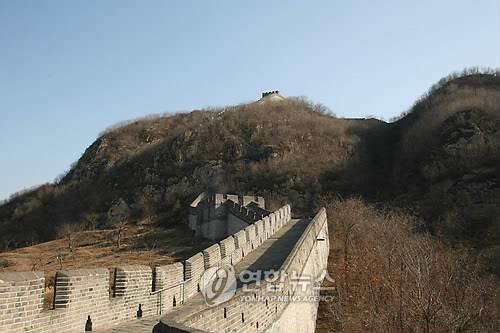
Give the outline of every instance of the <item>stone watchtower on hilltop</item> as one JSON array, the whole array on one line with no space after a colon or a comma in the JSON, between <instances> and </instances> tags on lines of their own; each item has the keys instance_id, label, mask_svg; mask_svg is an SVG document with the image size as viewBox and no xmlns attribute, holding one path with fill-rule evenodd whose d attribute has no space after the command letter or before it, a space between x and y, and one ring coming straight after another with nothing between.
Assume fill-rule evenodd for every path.
<instances>
[{"instance_id":1,"label":"stone watchtower on hilltop","mask_svg":"<svg viewBox=\"0 0 500 333\"><path fill-rule=\"evenodd\" d=\"M261 99L257 102L260 103L272 103L284 101L286 99L281 95L280 95L278 90L274 90L274 91L263 92L262 95Z\"/></svg>"}]
</instances>

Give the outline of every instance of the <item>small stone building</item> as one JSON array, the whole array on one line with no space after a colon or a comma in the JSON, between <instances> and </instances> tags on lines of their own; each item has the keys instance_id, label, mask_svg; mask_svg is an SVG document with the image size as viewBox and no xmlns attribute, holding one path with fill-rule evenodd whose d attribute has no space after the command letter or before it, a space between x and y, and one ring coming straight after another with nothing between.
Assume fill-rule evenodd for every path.
<instances>
[{"instance_id":1,"label":"small stone building","mask_svg":"<svg viewBox=\"0 0 500 333\"><path fill-rule=\"evenodd\" d=\"M213 241L218 241L241 230L242 230L271 213L265 209L265 203L264 198L257 196L245 196L226 194L203 192L190 204L189 211L188 224L190 229L194 231L196 237L201 237L209 239Z\"/></svg>"},{"instance_id":2,"label":"small stone building","mask_svg":"<svg viewBox=\"0 0 500 333\"><path fill-rule=\"evenodd\" d=\"M278 90L275 90L273 91L264 92L263 91L261 99L256 103L262 104L269 103L273 103L278 102L285 101L285 98L281 95L280 95Z\"/></svg>"}]
</instances>

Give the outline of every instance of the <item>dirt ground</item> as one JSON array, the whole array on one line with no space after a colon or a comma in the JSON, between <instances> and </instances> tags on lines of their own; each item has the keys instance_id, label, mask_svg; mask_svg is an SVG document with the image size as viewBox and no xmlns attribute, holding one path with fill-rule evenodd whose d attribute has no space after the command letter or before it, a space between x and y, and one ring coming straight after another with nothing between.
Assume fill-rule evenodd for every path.
<instances>
[{"instance_id":1,"label":"dirt ground","mask_svg":"<svg viewBox=\"0 0 500 333\"><path fill-rule=\"evenodd\" d=\"M205 241L195 241L189 232L181 229L161 229L148 226L130 226L123 232L120 247L117 246L117 230L102 230L78 232L73 234L73 250L71 251L68 238L51 241L11 251L0 253L0 271L44 271L48 281L54 276L56 271L83 268L92 268L101 267L114 268L121 265L129 265L134 264L151 266L152 267L166 264L185 259L211 244Z\"/></svg>"},{"instance_id":2,"label":"dirt ground","mask_svg":"<svg viewBox=\"0 0 500 333\"><path fill-rule=\"evenodd\" d=\"M122 233L120 247L118 247L118 230L102 230L77 232L72 234L71 248L69 238L60 239L10 251L0 253L0 272L41 271L45 272L46 286L44 298L46 308L51 308L53 303L54 279L57 271L85 268L109 268L111 273L113 268L125 265L144 265L152 267L168 264L185 259L211 245L208 241L195 240L189 231L181 228L162 229L149 226L128 226Z\"/></svg>"}]
</instances>

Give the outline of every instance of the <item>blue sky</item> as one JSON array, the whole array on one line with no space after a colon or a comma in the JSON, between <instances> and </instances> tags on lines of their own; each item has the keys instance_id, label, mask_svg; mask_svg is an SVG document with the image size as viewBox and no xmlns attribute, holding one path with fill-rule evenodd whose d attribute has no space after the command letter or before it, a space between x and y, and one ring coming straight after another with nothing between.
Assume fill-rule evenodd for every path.
<instances>
[{"instance_id":1,"label":"blue sky","mask_svg":"<svg viewBox=\"0 0 500 333\"><path fill-rule=\"evenodd\" d=\"M340 117L359 117L373 115L387 119L404 111L437 80L450 72L473 66L498 68L500 64L500 4L499 0L339 1L127 1L123 0L91 1L23 1L0 0L0 200L23 188L51 181L70 167L105 128L117 122L150 114L240 103L257 99L262 91L279 89L284 96L304 96L328 106Z\"/></svg>"}]
</instances>

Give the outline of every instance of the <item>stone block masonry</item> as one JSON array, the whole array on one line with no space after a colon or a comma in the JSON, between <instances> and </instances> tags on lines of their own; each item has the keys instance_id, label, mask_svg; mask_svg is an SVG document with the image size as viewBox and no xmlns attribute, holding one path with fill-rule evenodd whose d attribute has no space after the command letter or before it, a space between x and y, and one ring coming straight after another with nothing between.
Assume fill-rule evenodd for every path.
<instances>
[{"instance_id":1,"label":"stone block masonry","mask_svg":"<svg viewBox=\"0 0 500 333\"><path fill-rule=\"evenodd\" d=\"M203 252L204 262L204 268L207 269L211 267L215 266L219 264L221 260L221 253L219 244L215 244L202 251Z\"/></svg>"},{"instance_id":2,"label":"stone block masonry","mask_svg":"<svg viewBox=\"0 0 500 333\"><path fill-rule=\"evenodd\" d=\"M45 279L43 273L39 272L24 272L20 273L0 273L0 331L5 332L11 332L27 330L33 332L40 329L43 324L42 321L34 317L29 323L25 323L25 318L29 318L31 313L37 313L42 311L44 302L43 297L44 283Z\"/></svg>"},{"instance_id":3,"label":"stone block masonry","mask_svg":"<svg viewBox=\"0 0 500 333\"><path fill-rule=\"evenodd\" d=\"M184 281L184 264L179 262L169 265L159 266L155 268L155 276L154 281L155 283L154 290L159 293L159 302L161 306L158 310L158 315L181 304L185 301L185 296L184 292L185 288Z\"/></svg>"},{"instance_id":4,"label":"stone block masonry","mask_svg":"<svg viewBox=\"0 0 500 333\"><path fill-rule=\"evenodd\" d=\"M155 272L156 276L155 279L155 290L163 289L183 282L184 278L184 265L180 262L172 264L155 267Z\"/></svg>"},{"instance_id":5,"label":"stone block masonry","mask_svg":"<svg viewBox=\"0 0 500 333\"><path fill-rule=\"evenodd\" d=\"M276 217L276 213L272 213L269 215L270 225L270 233L273 234L276 232L277 228Z\"/></svg>"},{"instance_id":6,"label":"stone block masonry","mask_svg":"<svg viewBox=\"0 0 500 333\"><path fill-rule=\"evenodd\" d=\"M189 208L188 225L190 229L194 231L195 236L207 238L213 241L218 241L238 231L243 229L271 213L265 209L265 202L262 197L254 196L244 196L214 193L203 192L192 202Z\"/></svg>"},{"instance_id":7,"label":"stone block masonry","mask_svg":"<svg viewBox=\"0 0 500 333\"><path fill-rule=\"evenodd\" d=\"M184 272L185 282L185 290L186 298L190 297L198 292L199 292L199 284L200 278L204 271L204 258L202 253L197 253L185 261L185 268Z\"/></svg>"},{"instance_id":8,"label":"stone block masonry","mask_svg":"<svg viewBox=\"0 0 500 333\"><path fill-rule=\"evenodd\" d=\"M244 229L245 230L246 236L249 243L252 249L253 249L257 248L260 244L259 239L257 236L256 230L256 226L253 224Z\"/></svg>"},{"instance_id":9,"label":"stone block masonry","mask_svg":"<svg viewBox=\"0 0 500 333\"><path fill-rule=\"evenodd\" d=\"M256 235L257 240L256 240L259 245L263 243L267 238L267 236L264 228L264 224L263 220L259 220L253 225L255 225L255 229Z\"/></svg>"},{"instance_id":10,"label":"stone block masonry","mask_svg":"<svg viewBox=\"0 0 500 333\"><path fill-rule=\"evenodd\" d=\"M205 268L217 266L225 262L235 264L259 245L259 238L270 237L276 228L272 230L260 219L252 226L226 238L195 255L185 261L153 268L139 265L117 267L111 271L105 268L71 270L57 272L55 280L54 309L44 309L44 292L45 278L43 272L0 273L0 332L5 333L31 332L35 333L54 333L83 332L89 315L95 330L105 328L135 320L140 315L144 317L154 317L180 306L190 297L198 293L200 278ZM285 225L290 206L281 207L275 215L280 217L277 225ZM240 201L257 202L262 206L264 200L259 197L242 197ZM222 202L228 198L218 196L213 199Z\"/></svg>"},{"instance_id":11,"label":"stone block masonry","mask_svg":"<svg viewBox=\"0 0 500 333\"><path fill-rule=\"evenodd\" d=\"M220 241L221 255L223 258L226 257L230 257L231 253L234 252L235 248L236 248L235 244L235 240L233 236L230 236Z\"/></svg>"},{"instance_id":12,"label":"stone block masonry","mask_svg":"<svg viewBox=\"0 0 500 333\"><path fill-rule=\"evenodd\" d=\"M243 257L249 254L252 250L252 246L251 242L247 239L247 236L245 230L242 230L235 234L235 238L239 248L241 249L243 256Z\"/></svg>"},{"instance_id":13,"label":"stone block masonry","mask_svg":"<svg viewBox=\"0 0 500 333\"><path fill-rule=\"evenodd\" d=\"M152 269L144 266L124 266L116 269L116 277L114 293L110 293L110 272L106 269L86 269L58 272L56 276L55 287L54 310L43 310L44 277L42 273L0 273L0 307L5 304L7 312L1 312L0 321L0 329L1 333L28 332L82 332L89 315L94 327L103 327L119 323L136 318L140 303L143 316L150 316L156 313L157 302L156 295L151 295L152 287ZM16 276L11 274L22 274Z\"/></svg>"},{"instance_id":14,"label":"stone block masonry","mask_svg":"<svg viewBox=\"0 0 500 333\"><path fill-rule=\"evenodd\" d=\"M270 220L269 216L267 216L262 219L264 227L265 238L268 239L272 233L271 231L271 227Z\"/></svg>"},{"instance_id":15,"label":"stone block masonry","mask_svg":"<svg viewBox=\"0 0 500 333\"><path fill-rule=\"evenodd\" d=\"M246 291L242 288L238 289L235 296L225 302L212 307L199 307L193 306L186 312L181 308L171 315L164 316L155 328L154 333L219 332L256 332L313 333L315 328L318 301L291 301L296 299L316 298L319 294L319 289L315 288L322 282L318 278L326 267L329 249L326 211L321 209L300 235L281 265L279 271L285 272L285 279L280 289L271 288L271 293L267 287L267 282L262 281L258 289L253 283L249 287L250 291ZM282 225L281 218L285 219L290 216L290 212L285 210L277 215L276 225ZM316 283L310 284L305 288L298 281L303 281L313 276ZM255 301L244 301L245 298L253 298Z\"/></svg>"}]
</instances>

